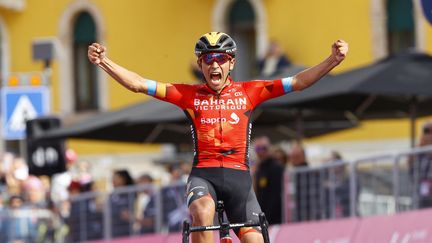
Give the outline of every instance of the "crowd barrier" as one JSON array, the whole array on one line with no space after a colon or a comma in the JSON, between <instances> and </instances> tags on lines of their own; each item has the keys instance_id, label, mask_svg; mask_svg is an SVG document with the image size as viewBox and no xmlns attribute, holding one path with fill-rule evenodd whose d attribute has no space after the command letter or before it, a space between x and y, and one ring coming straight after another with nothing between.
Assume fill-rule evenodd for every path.
<instances>
[{"instance_id":1,"label":"crowd barrier","mask_svg":"<svg viewBox=\"0 0 432 243\"><path fill-rule=\"evenodd\" d=\"M286 175L284 182L284 208L285 222L302 222L314 220L336 219L357 216L386 215L423 208L432 207L432 146L429 146L396 153L363 158L353 161L337 161L312 168L305 166L289 171Z\"/></svg>"},{"instance_id":2,"label":"crowd barrier","mask_svg":"<svg viewBox=\"0 0 432 243\"><path fill-rule=\"evenodd\" d=\"M371 218L367 216L382 215L391 215L423 208L432 207L432 146L399 152L394 154L374 156L353 161L339 161L312 168L305 167L287 171L284 183L283 211L285 223L314 222L310 224L285 224L279 227L272 227L270 233L279 242L297 237L312 237L314 234L303 235L297 232L305 230L318 233L321 238L311 239L312 243L330 242L334 243L353 242L353 228L357 232L372 230L376 227L381 227L383 232L393 230L373 221L386 220L397 216ZM150 238L145 241L156 243L160 237L167 243L172 239L177 242L181 228L183 220L190 217L185 202L185 184L181 183L162 187L151 185L136 185L117 189L110 193L88 192L70 197L70 215L62 221L67 227L66 242L84 242L94 240L124 239L120 242L132 242L136 239ZM391 241L375 241L397 243L405 237L410 237L410 242L429 234L428 228L422 229L408 229L410 225L406 225L397 232L392 234ZM0 227L8 219L4 216L0 215ZM57 239L64 235L64 231L53 233ZM422 214L418 214L423 222L432 225ZM299 242L308 242L309 238L299 238ZM402 220L408 220L410 214L404 214ZM330 219L334 221L323 223L316 221L326 221ZM431 218L430 211L424 211Z\"/></svg>"},{"instance_id":3,"label":"crowd barrier","mask_svg":"<svg viewBox=\"0 0 432 243\"><path fill-rule=\"evenodd\" d=\"M333 219L338 219L325 230L326 225L319 225L314 228L315 223L307 226L313 231L331 234L327 237L333 237L334 232L331 228L344 229L347 236L352 236L350 230L357 229L358 216L364 217L376 215L390 215L401 212L418 209L428 205L427 202L432 195L422 195L419 191L423 182L428 179L432 179L432 146L383 155L379 155L360 159L353 161L337 161L313 168L305 167L287 171L284 183L284 222L304 222ZM83 241L88 240L120 238L126 236L132 237L150 233L172 233L180 230L181 222L189 216L184 204L184 195L185 185L173 185L159 188L132 187L125 189L120 189L106 196L98 217L89 218L90 214L84 210L82 215L77 218L79 228L75 230L71 224L71 233L74 239ZM132 218L123 222L115 217L122 207L131 215L136 213L136 204L132 203L143 192L152 191L153 204L148 204L149 209L143 209L141 213L152 223L143 228L139 229ZM97 227L99 235L91 235L85 232L95 232L95 229L89 228L91 220L96 220L92 225ZM291 232L290 227L280 232L278 237L283 237L285 231L290 232L287 236L296 235L296 230ZM78 197L71 200L76 203L86 201L85 197ZM89 201L96 201L97 196L89 194ZM341 243L346 239L341 235L336 242ZM123 203L114 203L116 198L122 199ZM177 238L175 234L166 237Z\"/></svg>"},{"instance_id":4,"label":"crowd barrier","mask_svg":"<svg viewBox=\"0 0 432 243\"><path fill-rule=\"evenodd\" d=\"M297 223L278 225L274 225L270 227L271 243L369 243L425 243L432 242L432 209L427 209L401 213L395 215L377 216L371 216L363 218L353 218L333 220L302 223ZM173 234L157 234L139 237L133 237L120 239L100 241L92 241L88 243L132 243L141 242L164 243L176 243L181 242L181 233ZM235 237L234 242L239 242Z\"/></svg>"}]
</instances>

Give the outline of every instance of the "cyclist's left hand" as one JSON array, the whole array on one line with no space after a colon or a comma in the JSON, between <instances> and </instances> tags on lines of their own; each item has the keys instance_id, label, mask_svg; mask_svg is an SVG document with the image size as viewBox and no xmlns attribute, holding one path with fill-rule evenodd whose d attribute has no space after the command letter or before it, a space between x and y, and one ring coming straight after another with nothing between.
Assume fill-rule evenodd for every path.
<instances>
[{"instance_id":1,"label":"cyclist's left hand","mask_svg":"<svg viewBox=\"0 0 432 243\"><path fill-rule=\"evenodd\" d=\"M348 43L343 40L339 39L332 45L332 55L338 63L342 62L345 58L347 54L349 47L348 48Z\"/></svg>"}]
</instances>

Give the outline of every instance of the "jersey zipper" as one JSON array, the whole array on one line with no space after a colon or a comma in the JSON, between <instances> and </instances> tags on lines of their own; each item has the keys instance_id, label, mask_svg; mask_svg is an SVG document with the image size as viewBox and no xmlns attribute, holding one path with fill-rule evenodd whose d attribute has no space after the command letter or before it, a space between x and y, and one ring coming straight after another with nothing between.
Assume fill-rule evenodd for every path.
<instances>
[{"instance_id":1,"label":"jersey zipper","mask_svg":"<svg viewBox=\"0 0 432 243\"><path fill-rule=\"evenodd\" d=\"M220 142L221 148L224 141L223 140L222 117L222 109L219 109L219 121L220 119L219 125L220 141ZM224 156L221 156L220 165L220 167L223 167L223 164ZM218 94L217 95L217 102L218 104L220 103L220 99L221 95L220 93Z\"/></svg>"}]
</instances>

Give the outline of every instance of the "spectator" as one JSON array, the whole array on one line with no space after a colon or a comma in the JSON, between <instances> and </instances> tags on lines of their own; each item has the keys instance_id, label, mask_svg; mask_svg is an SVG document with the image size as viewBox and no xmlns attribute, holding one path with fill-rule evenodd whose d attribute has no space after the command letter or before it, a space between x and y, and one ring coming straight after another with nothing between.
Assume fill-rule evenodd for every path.
<instances>
[{"instance_id":1,"label":"spectator","mask_svg":"<svg viewBox=\"0 0 432 243\"><path fill-rule=\"evenodd\" d=\"M62 217L61 214L53 201L50 200L48 203L48 207L46 212L49 212L49 217L42 219L39 225L39 229L38 242L55 243L53 242L60 243L64 243L69 230Z\"/></svg>"},{"instance_id":2,"label":"spectator","mask_svg":"<svg viewBox=\"0 0 432 243\"><path fill-rule=\"evenodd\" d=\"M66 167L66 171L62 173L55 174L52 179L51 194L51 200L58 206L60 205L69 198L69 193L68 188L72 181L73 176L72 169L77 160L77 155L74 150L69 148L65 152Z\"/></svg>"},{"instance_id":3,"label":"spectator","mask_svg":"<svg viewBox=\"0 0 432 243\"><path fill-rule=\"evenodd\" d=\"M278 161L280 161L285 168L288 167L289 162L289 158L288 153L286 153L284 149L282 147L278 146L277 146L272 149L272 151L273 157Z\"/></svg>"},{"instance_id":4,"label":"spectator","mask_svg":"<svg viewBox=\"0 0 432 243\"><path fill-rule=\"evenodd\" d=\"M266 55L263 59L258 61L258 68L260 76L264 78L272 77L276 75L282 74L283 70L290 66L292 64L291 63L288 58L284 55L282 49L279 44L275 41L273 40L274 41L270 41Z\"/></svg>"},{"instance_id":5,"label":"spectator","mask_svg":"<svg viewBox=\"0 0 432 243\"><path fill-rule=\"evenodd\" d=\"M28 205L32 207L33 208L46 208L47 204L47 189L45 185L43 183L41 179L35 176L29 176L23 183L24 193L23 193L28 202Z\"/></svg>"},{"instance_id":6,"label":"spectator","mask_svg":"<svg viewBox=\"0 0 432 243\"><path fill-rule=\"evenodd\" d=\"M8 208L5 221L2 225L2 230L1 235L7 239L3 242L21 242L25 243L36 242L37 234L37 221L30 217L31 215L29 209L24 206L24 199L20 196L16 195L12 195L9 200Z\"/></svg>"},{"instance_id":7,"label":"spectator","mask_svg":"<svg viewBox=\"0 0 432 243\"><path fill-rule=\"evenodd\" d=\"M66 205L62 205L68 209L69 213L63 214L66 218L66 221L69 227L69 238L71 242L77 242L81 240L86 240L81 238L81 231L85 230L83 225L80 221L81 217L86 209L85 203L82 203L79 201L74 200L74 196L78 196L81 192L81 190L79 182L72 180L68 187L68 191L70 202Z\"/></svg>"},{"instance_id":8,"label":"spectator","mask_svg":"<svg viewBox=\"0 0 432 243\"><path fill-rule=\"evenodd\" d=\"M346 170L346 164L342 164L342 157L338 151L332 151L329 159L328 157L327 163L333 163L334 165L325 171L327 172L323 182L324 196L325 196L324 201L325 218L338 218L350 216L350 180L348 172Z\"/></svg>"},{"instance_id":9,"label":"spectator","mask_svg":"<svg viewBox=\"0 0 432 243\"><path fill-rule=\"evenodd\" d=\"M155 197L153 189L153 183L154 181L152 176L148 174L144 174L139 177L137 181L138 185L143 186L143 190L138 194L136 210L137 224L136 229L142 234L151 233L155 233L155 223L156 211L154 207L154 197Z\"/></svg>"},{"instance_id":10,"label":"spectator","mask_svg":"<svg viewBox=\"0 0 432 243\"><path fill-rule=\"evenodd\" d=\"M90 163L87 161L82 161L78 162L78 172L76 176L77 177L76 180L78 180L82 187L85 187L85 189L83 189L87 191L92 189L91 188L93 185L93 180L91 172L90 173L91 168Z\"/></svg>"},{"instance_id":11,"label":"spectator","mask_svg":"<svg viewBox=\"0 0 432 243\"><path fill-rule=\"evenodd\" d=\"M168 186L161 188L162 204L163 218L163 222L167 227L169 232L176 232L181 230L184 219L188 218L189 214L188 209L186 205L184 193L186 189L186 185L182 179L183 172L179 165L171 165L167 168L171 178Z\"/></svg>"},{"instance_id":12,"label":"spectator","mask_svg":"<svg viewBox=\"0 0 432 243\"><path fill-rule=\"evenodd\" d=\"M428 152L417 155L411 158L410 165L410 173L412 177L416 194L414 198L418 199L418 208L432 207L432 153ZM431 121L424 123L418 147L428 146L432 145L432 123Z\"/></svg>"},{"instance_id":13,"label":"spectator","mask_svg":"<svg viewBox=\"0 0 432 243\"><path fill-rule=\"evenodd\" d=\"M102 229L103 225L102 208L100 202L99 204L95 194L89 194L83 197L78 197L78 201L74 198L83 193L89 193L95 190L93 183L82 185L79 181L73 180L69 186L70 204L70 215L67 221L70 228L70 234L69 239L74 242L89 240L102 239L103 233Z\"/></svg>"},{"instance_id":14,"label":"spectator","mask_svg":"<svg viewBox=\"0 0 432 243\"><path fill-rule=\"evenodd\" d=\"M9 165L9 170L6 175L6 180L8 188L8 193L18 195L22 194L21 193L22 185L24 181L28 178L29 174L28 173L29 170L27 165L23 158L19 157L12 157L11 160L12 160L10 166Z\"/></svg>"},{"instance_id":15,"label":"spectator","mask_svg":"<svg viewBox=\"0 0 432 243\"><path fill-rule=\"evenodd\" d=\"M284 168L281 162L276 160L270 153L270 149L271 145L268 137L261 137L254 140L254 150L258 159L255 175L254 185L257 198L262 210L265 214L269 224L282 224L282 188Z\"/></svg>"},{"instance_id":16,"label":"spectator","mask_svg":"<svg viewBox=\"0 0 432 243\"><path fill-rule=\"evenodd\" d=\"M94 193L95 189L93 181L89 183L87 182L82 185L83 181L79 181L78 177L74 178L69 186L69 197L70 205L62 205L65 207L70 207L70 214L67 221L70 228L69 235L69 241L76 242L88 240L102 239L103 235L103 229L102 206L97 197L97 194ZM85 196L81 194L87 194Z\"/></svg>"},{"instance_id":17,"label":"spectator","mask_svg":"<svg viewBox=\"0 0 432 243\"><path fill-rule=\"evenodd\" d=\"M292 146L289 153L290 163L291 164L295 167L301 167L308 166L308 163L305 151L303 145L299 142L295 142Z\"/></svg>"},{"instance_id":18,"label":"spectator","mask_svg":"<svg viewBox=\"0 0 432 243\"><path fill-rule=\"evenodd\" d=\"M189 176L188 175L190 174L192 167L191 163L185 162L180 162L180 165L179 166L182 172L182 179L185 184L186 184Z\"/></svg>"},{"instance_id":19,"label":"spectator","mask_svg":"<svg viewBox=\"0 0 432 243\"><path fill-rule=\"evenodd\" d=\"M319 217L319 201L320 175L315 172L311 171L296 171L294 176L295 190L295 221L306 221L320 218ZM308 167L308 163L303 145L298 142L293 144L289 154L290 162L294 169L302 169Z\"/></svg>"},{"instance_id":20,"label":"spectator","mask_svg":"<svg viewBox=\"0 0 432 243\"><path fill-rule=\"evenodd\" d=\"M114 190L109 197L112 215L112 233L113 237L125 236L132 235L133 231L134 216L135 214L134 212L136 196L135 193L118 191L119 189L136 184L130 174L127 170L122 169L114 171L112 179Z\"/></svg>"}]
</instances>

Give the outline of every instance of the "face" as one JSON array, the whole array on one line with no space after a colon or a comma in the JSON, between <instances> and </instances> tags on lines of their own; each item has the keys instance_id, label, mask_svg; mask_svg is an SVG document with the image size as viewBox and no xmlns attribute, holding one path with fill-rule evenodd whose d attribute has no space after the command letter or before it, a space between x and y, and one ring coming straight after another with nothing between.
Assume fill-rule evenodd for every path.
<instances>
[{"instance_id":1,"label":"face","mask_svg":"<svg viewBox=\"0 0 432 243\"><path fill-rule=\"evenodd\" d=\"M10 207L13 208L20 208L18 207L22 206L23 202L22 199L18 198L14 198L10 200Z\"/></svg>"},{"instance_id":2,"label":"face","mask_svg":"<svg viewBox=\"0 0 432 243\"><path fill-rule=\"evenodd\" d=\"M267 146L263 145L255 145L254 148L254 150L257 156L260 160L262 160L268 157L269 152L269 148Z\"/></svg>"},{"instance_id":3,"label":"face","mask_svg":"<svg viewBox=\"0 0 432 243\"><path fill-rule=\"evenodd\" d=\"M421 140L420 145L422 146L431 145L432 143L432 123L428 123L424 125L423 130L421 136Z\"/></svg>"},{"instance_id":4,"label":"face","mask_svg":"<svg viewBox=\"0 0 432 243\"><path fill-rule=\"evenodd\" d=\"M124 178L116 173L114 173L112 178L112 182L114 187L120 187L125 185L126 184Z\"/></svg>"},{"instance_id":5,"label":"face","mask_svg":"<svg viewBox=\"0 0 432 243\"><path fill-rule=\"evenodd\" d=\"M306 162L306 155L304 149L301 145L297 144L294 144L291 149L289 155L290 163L294 166L298 166Z\"/></svg>"},{"instance_id":6,"label":"face","mask_svg":"<svg viewBox=\"0 0 432 243\"><path fill-rule=\"evenodd\" d=\"M225 86L229 84L228 81L229 72L234 68L235 62L235 58L233 58L227 54L221 53L209 53L207 54L201 55L197 62L200 67L203 74L205 78L207 84L210 88L219 93Z\"/></svg>"}]
</instances>

